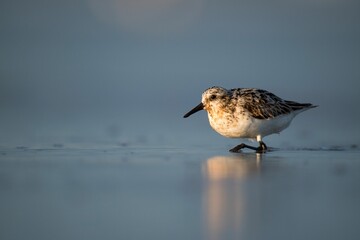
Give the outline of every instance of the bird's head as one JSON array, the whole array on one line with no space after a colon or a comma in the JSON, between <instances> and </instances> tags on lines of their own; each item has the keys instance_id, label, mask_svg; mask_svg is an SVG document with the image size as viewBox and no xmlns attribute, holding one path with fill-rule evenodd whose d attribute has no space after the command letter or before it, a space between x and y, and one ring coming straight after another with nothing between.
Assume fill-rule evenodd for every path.
<instances>
[{"instance_id":1,"label":"bird's head","mask_svg":"<svg viewBox=\"0 0 360 240\"><path fill-rule=\"evenodd\" d=\"M227 89L220 87L211 87L203 92L202 96L202 100L201 103L184 115L184 119L195 113L199 111L204 109L209 112L211 112L215 109L220 109L226 106L227 103L229 99L229 94Z\"/></svg>"}]
</instances>

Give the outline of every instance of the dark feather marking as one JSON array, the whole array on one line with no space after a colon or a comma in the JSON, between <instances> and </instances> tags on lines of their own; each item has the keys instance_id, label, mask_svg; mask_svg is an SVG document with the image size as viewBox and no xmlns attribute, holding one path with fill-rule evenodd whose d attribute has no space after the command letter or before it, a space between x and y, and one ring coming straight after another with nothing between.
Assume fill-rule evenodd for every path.
<instances>
[{"instance_id":1,"label":"dark feather marking","mask_svg":"<svg viewBox=\"0 0 360 240\"><path fill-rule=\"evenodd\" d=\"M299 103L292 101L286 101L282 99L274 94L262 89L256 89L239 88L235 89L231 89L228 93L235 99L243 98L242 104L244 108L249 112L252 117L259 119L267 119L276 117L282 115L288 114L293 111L314 107L316 107L309 103Z\"/></svg>"}]
</instances>

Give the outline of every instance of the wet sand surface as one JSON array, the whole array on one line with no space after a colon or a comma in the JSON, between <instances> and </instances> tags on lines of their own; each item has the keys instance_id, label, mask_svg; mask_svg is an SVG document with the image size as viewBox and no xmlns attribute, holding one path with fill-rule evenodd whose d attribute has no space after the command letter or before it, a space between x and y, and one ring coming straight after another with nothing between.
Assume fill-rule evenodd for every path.
<instances>
[{"instance_id":1,"label":"wet sand surface","mask_svg":"<svg viewBox=\"0 0 360 240\"><path fill-rule=\"evenodd\" d=\"M186 148L125 147L92 149L66 148L62 146L55 146L51 149L9 148L0 148L0 239L185 239L358 239L360 235L360 153L359 149L311 150L280 150L260 155L250 152L231 154L222 149Z\"/></svg>"}]
</instances>

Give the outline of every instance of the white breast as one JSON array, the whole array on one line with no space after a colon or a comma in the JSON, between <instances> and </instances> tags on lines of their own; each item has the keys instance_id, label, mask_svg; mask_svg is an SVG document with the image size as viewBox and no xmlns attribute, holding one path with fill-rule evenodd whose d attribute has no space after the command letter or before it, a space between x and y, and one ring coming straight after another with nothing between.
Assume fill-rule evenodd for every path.
<instances>
[{"instance_id":1,"label":"white breast","mask_svg":"<svg viewBox=\"0 0 360 240\"><path fill-rule=\"evenodd\" d=\"M226 137L233 138L255 138L259 135L263 137L271 134L278 133L288 127L295 115L296 114L290 113L291 114L284 115L271 119L257 119L245 114L234 114L237 116L231 115L223 115L220 117L215 118L208 114L209 122L212 128L217 132L222 135Z\"/></svg>"}]
</instances>

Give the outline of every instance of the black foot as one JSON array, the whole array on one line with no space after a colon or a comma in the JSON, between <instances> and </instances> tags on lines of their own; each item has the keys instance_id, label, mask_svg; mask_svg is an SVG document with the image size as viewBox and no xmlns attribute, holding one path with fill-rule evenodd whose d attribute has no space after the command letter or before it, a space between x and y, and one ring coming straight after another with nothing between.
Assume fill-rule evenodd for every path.
<instances>
[{"instance_id":1,"label":"black foot","mask_svg":"<svg viewBox=\"0 0 360 240\"><path fill-rule=\"evenodd\" d=\"M228 151L233 152L240 152L238 151L244 148L246 148L254 150L258 153L265 153L267 149L267 147L263 141L260 141L259 144L260 144L259 147L254 147L243 143L239 145L238 145Z\"/></svg>"},{"instance_id":2,"label":"black foot","mask_svg":"<svg viewBox=\"0 0 360 240\"><path fill-rule=\"evenodd\" d=\"M228 151L233 152L240 152L238 151L244 148L248 148L254 150L256 150L257 152L258 148L242 143L241 144L236 146Z\"/></svg>"},{"instance_id":3,"label":"black foot","mask_svg":"<svg viewBox=\"0 0 360 240\"><path fill-rule=\"evenodd\" d=\"M259 141L259 145L260 144L256 151L258 153L265 153L267 150L268 149L266 145L263 141Z\"/></svg>"}]
</instances>

